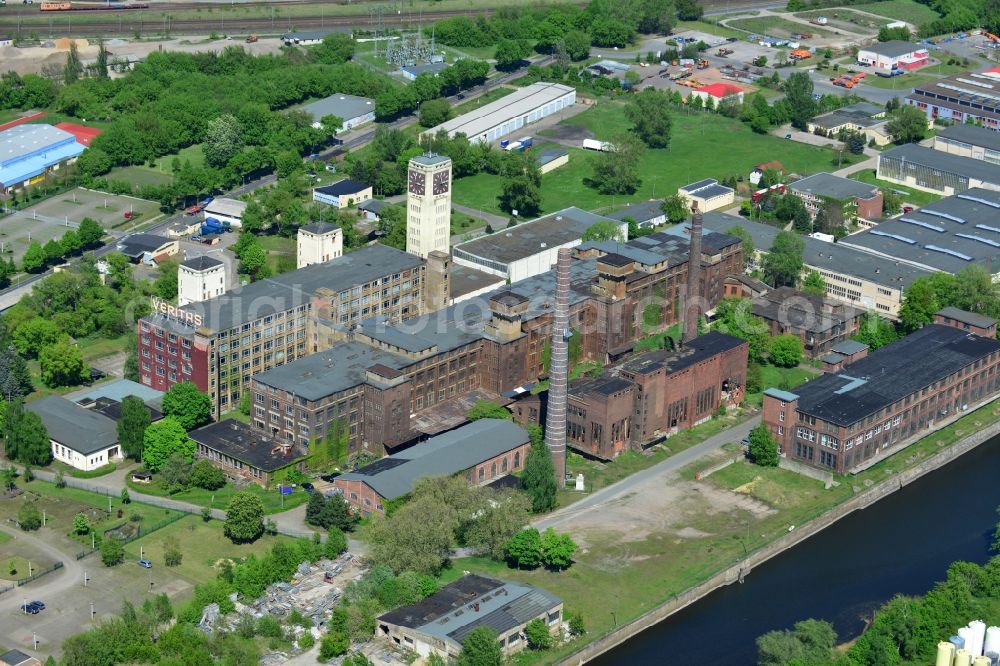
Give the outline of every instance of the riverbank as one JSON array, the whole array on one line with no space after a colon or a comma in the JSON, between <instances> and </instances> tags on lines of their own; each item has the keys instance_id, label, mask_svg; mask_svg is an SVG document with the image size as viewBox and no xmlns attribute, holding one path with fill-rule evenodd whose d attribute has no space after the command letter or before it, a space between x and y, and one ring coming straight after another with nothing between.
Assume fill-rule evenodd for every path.
<instances>
[{"instance_id":1,"label":"riverbank","mask_svg":"<svg viewBox=\"0 0 1000 666\"><path fill-rule=\"evenodd\" d=\"M1000 403L993 401L939 430L932 432L865 474L864 485L870 485L817 517L798 526L700 583L688 589L631 621L600 636L556 663L576 666L593 659L721 588L743 579L755 568L795 546L854 512L872 505L968 452L1000 433ZM928 446L945 447L923 460L918 459ZM891 476L880 482L872 482L870 477L880 472ZM913 461L911 465L900 470L900 466ZM840 483L850 480L841 477Z\"/></svg>"}]
</instances>

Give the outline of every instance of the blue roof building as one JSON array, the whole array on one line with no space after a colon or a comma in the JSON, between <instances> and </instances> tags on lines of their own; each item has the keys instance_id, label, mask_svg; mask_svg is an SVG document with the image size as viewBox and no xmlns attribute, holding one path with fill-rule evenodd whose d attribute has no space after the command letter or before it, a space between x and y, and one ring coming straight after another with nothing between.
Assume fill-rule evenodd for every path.
<instances>
[{"instance_id":1,"label":"blue roof building","mask_svg":"<svg viewBox=\"0 0 1000 666\"><path fill-rule=\"evenodd\" d=\"M86 148L78 142L73 134L49 125L39 124L23 124L0 132L0 187L5 193L32 185L32 180L79 156Z\"/></svg>"}]
</instances>

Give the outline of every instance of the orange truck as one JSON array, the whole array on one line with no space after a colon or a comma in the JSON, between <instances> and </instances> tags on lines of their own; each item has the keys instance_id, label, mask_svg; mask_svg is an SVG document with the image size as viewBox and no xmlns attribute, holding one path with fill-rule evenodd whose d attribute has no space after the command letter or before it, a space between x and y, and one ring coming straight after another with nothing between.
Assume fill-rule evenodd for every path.
<instances>
[{"instance_id":1,"label":"orange truck","mask_svg":"<svg viewBox=\"0 0 1000 666\"><path fill-rule=\"evenodd\" d=\"M802 60L809 58L813 55L812 52L807 49L793 49L789 55L790 59L795 61Z\"/></svg>"}]
</instances>

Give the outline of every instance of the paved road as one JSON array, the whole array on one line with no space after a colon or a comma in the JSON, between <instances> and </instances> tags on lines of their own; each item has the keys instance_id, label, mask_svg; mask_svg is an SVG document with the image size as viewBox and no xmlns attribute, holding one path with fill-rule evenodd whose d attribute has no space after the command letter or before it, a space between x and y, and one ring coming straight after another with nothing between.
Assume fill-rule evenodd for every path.
<instances>
[{"instance_id":1,"label":"paved road","mask_svg":"<svg viewBox=\"0 0 1000 666\"><path fill-rule=\"evenodd\" d=\"M601 506L607 504L635 491L642 485L677 471L703 456L714 451L729 442L737 442L749 434L750 430L760 422L760 417L756 416L743 423L721 432L690 448L670 457L651 467L636 473L618 482L594 492L584 499L532 522L533 526L540 530L558 526L585 512L600 510Z\"/></svg>"},{"instance_id":2,"label":"paved road","mask_svg":"<svg viewBox=\"0 0 1000 666\"><path fill-rule=\"evenodd\" d=\"M0 524L0 530L9 534L17 540L30 544L32 548L44 554L54 561L62 561L64 567L58 571L39 578L16 591L12 591L0 596L0 613L18 610L25 597L32 599L56 599L67 590L81 582L83 570L73 554L65 553L54 547L49 543L28 533Z\"/></svg>"}]
</instances>

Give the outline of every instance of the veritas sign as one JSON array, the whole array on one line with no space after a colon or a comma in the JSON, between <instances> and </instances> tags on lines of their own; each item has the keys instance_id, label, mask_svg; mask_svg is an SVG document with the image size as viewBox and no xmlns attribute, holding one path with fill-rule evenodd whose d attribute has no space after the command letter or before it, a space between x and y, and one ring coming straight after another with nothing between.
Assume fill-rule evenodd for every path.
<instances>
[{"instance_id":1,"label":"veritas sign","mask_svg":"<svg viewBox=\"0 0 1000 666\"><path fill-rule=\"evenodd\" d=\"M196 327L202 326L203 321L202 316L196 313L185 311L154 296L151 299L151 304L154 311L165 315Z\"/></svg>"}]
</instances>

